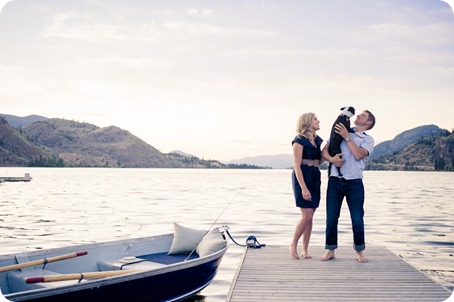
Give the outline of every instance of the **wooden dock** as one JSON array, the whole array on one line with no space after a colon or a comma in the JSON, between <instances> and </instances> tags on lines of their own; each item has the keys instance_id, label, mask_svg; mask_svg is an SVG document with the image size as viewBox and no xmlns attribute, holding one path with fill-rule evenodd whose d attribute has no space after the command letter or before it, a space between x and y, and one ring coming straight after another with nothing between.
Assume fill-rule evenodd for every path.
<instances>
[{"instance_id":1,"label":"wooden dock","mask_svg":"<svg viewBox=\"0 0 454 302\"><path fill-rule=\"evenodd\" d=\"M29 173L25 173L24 177L0 177L0 183L5 182L30 182L33 178L31 177Z\"/></svg>"},{"instance_id":2,"label":"wooden dock","mask_svg":"<svg viewBox=\"0 0 454 302\"><path fill-rule=\"evenodd\" d=\"M359 263L355 260L353 247L341 247L336 250L336 258L325 262L319 260L319 256L324 253L324 247L310 247L310 251L313 258L296 260L289 257L288 246L267 246L260 249L246 249L232 284L226 301L351 301L412 301L429 301L438 302L447 300L451 296L451 291L435 282L427 276L408 264L398 256L383 247L367 247L365 254L369 261L368 263Z\"/></svg>"}]
</instances>

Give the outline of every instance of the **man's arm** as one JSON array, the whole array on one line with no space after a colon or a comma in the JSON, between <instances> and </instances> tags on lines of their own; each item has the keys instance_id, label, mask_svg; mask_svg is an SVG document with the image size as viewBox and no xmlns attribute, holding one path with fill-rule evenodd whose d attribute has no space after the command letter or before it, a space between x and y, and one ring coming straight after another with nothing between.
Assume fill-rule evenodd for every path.
<instances>
[{"instance_id":1,"label":"man's arm","mask_svg":"<svg viewBox=\"0 0 454 302\"><path fill-rule=\"evenodd\" d=\"M348 146L354 157L358 160L360 160L368 156L369 154L368 150L364 148L358 146L353 140L347 141L347 138L351 135L343 124L339 123L339 124L335 125L335 132L339 134L344 140L346 140Z\"/></svg>"}]
</instances>

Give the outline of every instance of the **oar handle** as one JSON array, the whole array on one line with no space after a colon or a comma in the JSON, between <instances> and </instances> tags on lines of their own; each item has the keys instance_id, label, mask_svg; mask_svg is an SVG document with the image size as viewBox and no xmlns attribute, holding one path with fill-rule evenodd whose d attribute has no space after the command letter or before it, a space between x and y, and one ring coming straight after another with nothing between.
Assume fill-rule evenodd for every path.
<instances>
[{"instance_id":1,"label":"oar handle","mask_svg":"<svg viewBox=\"0 0 454 302\"><path fill-rule=\"evenodd\" d=\"M141 270L117 270L115 271L89 272L81 273L64 274L58 275L52 275L36 277L30 277L25 280L28 284L32 283L51 282L59 281L78 280L96 278L101 278L126 274L135 273Z\"/></svg>"},{"instance_id":2,"label":"oar handle","mask_svg":"<svg viewBox=\"0 0 454 302\"><path fill-rule=\"evenodd\" d=\"M0 272L4 272L6 271L19 269L32 266L48 263L62 260L69 259L81 256L87 255L89 253L86 251L82 251L84 252L80 252L62 255L33 261L21 263L13 265L2 267L0 268Z\"/></svg>"}]
</instances>

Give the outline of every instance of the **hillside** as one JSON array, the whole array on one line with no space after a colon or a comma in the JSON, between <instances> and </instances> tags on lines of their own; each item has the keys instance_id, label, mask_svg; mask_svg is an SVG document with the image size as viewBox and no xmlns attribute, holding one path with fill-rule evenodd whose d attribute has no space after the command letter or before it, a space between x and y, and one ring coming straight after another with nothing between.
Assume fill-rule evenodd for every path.
<instances>
[{"instance_id":1,"label":"hillside","mask_svg":"<svg viewBox=\"0 0 454 302\"><path fill-rule=\"evenodd\" d=\"M377 144L370 158L372 159L381 157L390 156L400 151L419 140L435 136L443 135L448 131L438 127L434 125L426 125L424 126L420 126L403 132L397 135L394 139Z\"/></svg>"},{"instance_id":2,"label":"hillside","mask_svg":"<svg viewBox=\"0 0 454 302\"><path fill-rule=\"evenodd\" d=\"M31 115L23 117L20 117L12 115L4 114L0 114L0 116L4 118L8 123L8 124L17 129L19 129L25 126L27 126L35 122L47 119L47 118L42 116L36 115Z\"/></svg>"},{"instance_id":3,"label":"hillside","mask_svg":"<svg viewBox=\"0 0 454 302\"><path fill-rule=\"evenodd\" d=\"M63 159L65 166L115 167L131 167L140 168L155 167L159 168L168 167L185 167L181 162L170 160L162 153L127 131L114 126L102 128L88 123L82 123L60 119L46 119L31 124L22 128L23 135L30 141L37 145L41 146L57 157Z\"/></svg>"},{"instance_id":4,"label":"hillside","mask_svg":"<svg viewBox=\"0 0 454 302\"><path fill-rule=\"evenodd\" d=\"M4 118L0 116L0 166L20 166L27 165L30 158L42 156L47 154L44 150L30 142L16 129L10 126Z\"/></svg>"},{"instance_id":5,"label":"hillside","mask_svg":"<svg viewBox=\"0 0 454 302\"><path fill-rule=\"evenodd\" d=\"M286 154L250 157L232 161L228 165L215 160L204 160L180 151L164 154L155 148L129 132L114 126L101 128L92 124L60 119L50 119L34 115L22 118L9 115L0 115L0 166L30 166L69 167L119 167L142 168L257 168L269 167L274 168L292 168L292 154ZM454 171L454 135L448 131L433 125L427 125L408 130L396 136L393 140L387 141L377 145L367 165L367 169L376 170L435 170ZM9 124L9 120L13 120L19 128L14 128Z\"/></svg>"},{"instance_id":6,"label":"hillside","mask_svg":"<svg viewBox=\"0 0 454 302\"><path fill-rule=\"evenodd\" d=\"M293 158L292 154L278 154L274 155L263 155L252 157L247 157L230 161L228 163L237 164L245 164L261 166L266 167L270 167L273 169L287 169L293 167Z\"/></svg>"},{"instance_id":7,"label":"hillside","mask_svg":"<svg viewBox=\"0 0 454 302\"><path fill-rule=\"evenodd\" d=\"M367 169L372 170L441 170L454 171L454 153L453 134L434 125L426 125L405 131L398 135L393 139L376 145L374 150L367 163ZM230 162L238 164L244 163L262 166L269 166L275 169L290 168L293 166L292 160L292 154L280 154L278 155L264 155L252 157L247 157L235 160Z\"/></svg>"},{"instance_id":8,"label":"hillside","mask_svg":"<svg viewBox=\"0 0 454 302\"><path fill-rule=\"evenodd\" d=\"M76 167L116 167L139 168L227 168L256 169L261 167L246 165L224 164L215 160L204 160L182 152L165 154L127 131L114 126L101 128L92 124L60 119L50 119L38 116L18 117L10 115L0 115L0 166ZM13 128L9 123L10 119L18 128Z\"/></svg>"},{"instance_id":9,"label":"hillside","mask_svg":"<svg viewBox=\"0 0 454 302\"><path fill-rule=\"evenodd\" d=\"M368 162L367 169L378 170L418 170L431 171L435 170L440 171L454 171L454 133L450 133L446 130L441 134L423 138L402 148L400 151L392 155L373 159Z\"/></svg>"}]
</instances>

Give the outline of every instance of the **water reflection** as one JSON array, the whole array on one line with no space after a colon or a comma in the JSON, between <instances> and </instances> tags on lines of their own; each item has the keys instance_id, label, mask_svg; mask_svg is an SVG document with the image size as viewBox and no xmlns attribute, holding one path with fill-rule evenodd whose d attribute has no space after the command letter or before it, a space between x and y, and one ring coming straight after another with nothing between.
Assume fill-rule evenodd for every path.
<instances>
[{"instance_id":1,"label":"water reflection","mask_svg":"<svg viewBox=\"0 0 454 302\"><path fill-rule=\"evenodd\" d=\"M6 253L115 239L153 235L172 232L174 222L198 228L209 228L222 212L218 225L228 225L234 238L239 241L244 240L250 235L256 236L260 242L270 245L288 245L300 213L295 207L291 187L290 170L189 170L167 169L39 169L4 168L8 175L22 175L29 171L34 179L29 183L5 183L0 186L0 235L2 239L2 253ZM454 195L454 173L365 171L366 197L366 244L385 246L411 264L451 289L454 284L453 246L454 242L454 205L451 200ZM244 249L232 244L223 261L216 279L195 301L224 301ZM321 205L315 214L313 234L311 240L311 245L324 245L325 208L323 199ZM352 246L352 236L348 210L345 204L339 223L339 244L346 246ZM322 193L326 190L326 177L322 183Z\"/></svg>"}]
</instances>

